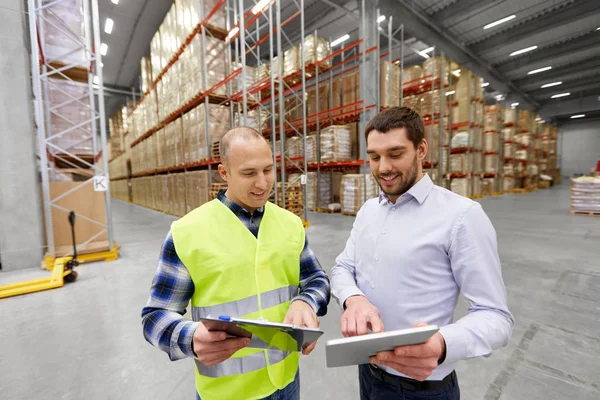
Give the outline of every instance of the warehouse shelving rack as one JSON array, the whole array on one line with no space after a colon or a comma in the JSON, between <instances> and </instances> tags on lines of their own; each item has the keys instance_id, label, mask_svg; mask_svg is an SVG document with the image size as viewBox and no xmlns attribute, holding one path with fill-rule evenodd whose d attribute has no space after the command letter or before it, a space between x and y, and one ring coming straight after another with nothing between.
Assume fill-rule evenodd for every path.
<instances>
[{"instance_id":1,"label":"warehouse shelving rack","mask_svg":"<svg viewBox=\"0 0 600 400\"><path fill-rule=\"evenodd\" d=\"M60 7L65 7L66 0L57 0L50 2L39 0L28 0L31 53L33 99L42 186L43 212L45 220L47 250L45 267L51 270L56 254L52 211L58 210L66 215L71 211L57 204L62 200L66 200L83 187L96 185L94 177L108 177L107 143L101 56L98 51L100 47L99 18L97 0L82 0L84 33L83 37L72 31L56 10ZM76 244L78 250L106 233L108 240L107 252L99 254L99 258L115 258L118 247L113 236L109 184L104 194L104 211L101 216L93 218L78 214L77 218L102 228L90 238L77 238L84 241ZM72 166L71 171L87 178L79 184L55 197L51 195L51 177L60 172L56 163ZM51 29L61 33L69 42L69 51L51 53L45 32ZM60 108L76 104L90 113L83 122L76 123L60 113ZM73 96L54 84L54 78L85 91L83 96ZM50 90L57 90L70 99L59 105L50 103ZM77 143L61 143L60 138L72 132L78 132L83 138ZM91 142L91 150L87 152L75 151L74 147ZM54 118L60 119L62 128L53 125ZM94 75L100 80L95 85Z\"/></svg>"}]
</instances>

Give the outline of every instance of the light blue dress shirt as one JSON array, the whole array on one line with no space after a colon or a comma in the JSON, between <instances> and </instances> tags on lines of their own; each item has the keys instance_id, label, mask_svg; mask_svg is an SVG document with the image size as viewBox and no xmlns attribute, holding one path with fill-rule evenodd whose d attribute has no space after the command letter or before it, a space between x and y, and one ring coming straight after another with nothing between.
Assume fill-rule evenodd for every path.
<instances>
[{"instance_id":1,"label":"light blue dress shirt","mask_svg":"<svg viewBox=\"0 0 600 400\"><path fill-rule=\"evenodd\" d=\"M379 311L386 331L409 328L419 321L440 326L440 332L446 341L446 357L444 362L434 370L428 380L440 380L453 371L457 361L480 356L489 356L493 350L506 345L512 333L514 319L508 309L506 291L502 277L495 230L480 204L434 184L428 175L424 175L409 191L399 197L394 205L384 194L366 202L358 213L344 251L336 258L336 264L331 273L332 294L342 308L347 297L360 294L366 296ZM453 314L460 292L470 301L469 314L453 323ZM404 376L393 369L384 367L389 373Z\"/></svg>"}]
</instances>

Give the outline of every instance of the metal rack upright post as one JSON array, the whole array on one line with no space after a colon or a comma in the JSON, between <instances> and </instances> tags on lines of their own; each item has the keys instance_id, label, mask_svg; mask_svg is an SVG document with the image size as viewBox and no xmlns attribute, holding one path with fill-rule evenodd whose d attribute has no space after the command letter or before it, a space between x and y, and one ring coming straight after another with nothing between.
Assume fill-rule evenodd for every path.
<instances>
[{"instance_id":1,"label":"metal rack upright post","mask_svg":"<svg viewBox=\"0 0 600 400\"><path fill-rule=\"evenodd\" d=\"M28 0L29 28L30 33L33 99L41 177L47 248L47 258L52 259L56 256L53 213L56 209L68 215L69 210L58 204L66 200L83 187L97 185L104 186L104 211L96 218L77 214L77 218L98 227L99 231L87 238L77 238L77 246L82 247L106 234L109 252L115 248L112 226L106 128L102 71L98 7L97 0L81 0L84 30L83 37L72 31L56 10L65 7L66 0L56 0L50 3L39 0ZM51 196L51 179L59 171L56 161L68 165L89 178L57 196ZM46 30L60 32L71 47L62 52L58 49L51 49ZM81 122L73 121L61 113L61 109L68 106L82 107L86 115ZM69 98L61 104L52 104L50 90L56 91ZM59 85L75 87L84 95L74 96ZM67 139L73 132L80 136L75 144ZM85 147L89 142L92 148L77 150ZM105 184L100 178L106 178Z\"/></svg>"}]
</instances>

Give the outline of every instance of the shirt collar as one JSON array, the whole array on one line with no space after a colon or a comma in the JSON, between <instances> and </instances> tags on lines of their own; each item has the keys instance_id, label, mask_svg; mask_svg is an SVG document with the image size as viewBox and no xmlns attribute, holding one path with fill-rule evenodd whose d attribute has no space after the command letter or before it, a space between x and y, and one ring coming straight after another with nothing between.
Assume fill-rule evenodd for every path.
<instances>
[{"instance_id":1,"label":"shirt collar","mask_svg":"<svg viewBox=\"0 0 600 400\"><path fill-rule=\"evenodd\" d=\"M405 193L416 199L420 205L424 202L434 185L431 179L428 174L424 174L422 178ZM390 201L388 196L385 193L381 192L379 196L379 201L380 205L383 201ZM401 199L399 198L397 201Z\"/></svg>"},{"instance_id":2,"label":"shirt collar","mask_svg":"<svg viewBox=\"0 0 600 400\"><path fill-rule=\"evenodd\" d=\"M264 206L257 209L252 213L243 207L229 199L225 194L226 191L224 189L220 189L216 198L220 201L232 211L236 215L245 214L251 216L262 215L264 212Z\"/></svg>"}]
</instances>

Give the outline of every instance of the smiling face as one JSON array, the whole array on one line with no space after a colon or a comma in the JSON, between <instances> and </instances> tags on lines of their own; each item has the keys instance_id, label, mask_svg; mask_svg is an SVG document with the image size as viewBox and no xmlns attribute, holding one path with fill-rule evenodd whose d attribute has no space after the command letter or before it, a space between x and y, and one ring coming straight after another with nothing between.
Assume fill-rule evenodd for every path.
<instances>
[{"instance_id":1,"label":"smiling face","mask_svg":"<svg viewBox=\"0 0 600 400\"><path fill-rule=\"evenodd\" d=\"M229 146L226 165L221 164L218 168L221 176L228 184L228 188L226 194L229 199L252 212L266 204L273 188L274 178L274 170L272 153L266 141L261 138L255 138L235 137L229 142Z\"/></svg>"},{"instance_id":2,"label":"smiling face","mask_svg":"<svg viewBox=\"0 0 600 400\"><path fill-rule=\"evenodd\" d=\"M394 128L385 133L373 129L367 136L367 152L369 156L371 172L377 180L383 192L395 203L398 197L410 189L422 176L422 163L427 151L427 142L423 139L416 149L407 136L406 128Z\"/></svg>"}]
</instances>

